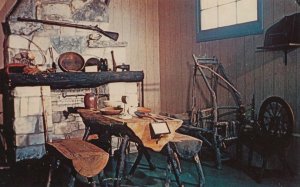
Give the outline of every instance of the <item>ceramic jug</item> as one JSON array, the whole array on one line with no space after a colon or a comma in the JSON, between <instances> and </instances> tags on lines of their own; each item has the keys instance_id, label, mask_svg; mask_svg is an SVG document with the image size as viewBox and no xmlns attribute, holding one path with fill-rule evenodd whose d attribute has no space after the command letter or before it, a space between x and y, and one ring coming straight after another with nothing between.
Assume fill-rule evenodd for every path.
<instances>
[{"instance_id":1,"label":"ceramic jug","mask_svg":"<svg viewBox=\"0 0 300 187\"><path fill-rule=\"evenodd\" d=\"M96 110L97 108L97 98L96 94L92 93L86 93L84 97L84 102L85 108L93 110Z\"/></svg>"}]
</instances>

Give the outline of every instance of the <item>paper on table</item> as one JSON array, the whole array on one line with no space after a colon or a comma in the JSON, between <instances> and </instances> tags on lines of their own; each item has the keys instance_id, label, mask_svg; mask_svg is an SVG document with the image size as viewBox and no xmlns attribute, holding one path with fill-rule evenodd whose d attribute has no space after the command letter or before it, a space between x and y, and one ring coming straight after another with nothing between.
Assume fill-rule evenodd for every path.
<instances>
[{"instance_id":1,"label":"paper on table","mask_svg":"<svg viewBox=\"0 0 300 187\"><path fill-rule=\"evenodd\" d=\"M164 134L169 134L170 132L169 128L167 124L168 123L154 122L156 123L151 123L151 125L155 135Z\"/></svg>"}]
</instances>

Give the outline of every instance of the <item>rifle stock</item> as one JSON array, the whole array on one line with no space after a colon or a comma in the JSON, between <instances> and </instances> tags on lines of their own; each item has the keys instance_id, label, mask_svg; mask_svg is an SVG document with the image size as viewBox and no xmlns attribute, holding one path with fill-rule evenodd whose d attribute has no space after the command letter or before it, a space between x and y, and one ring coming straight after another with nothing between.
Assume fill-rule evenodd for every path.
<instances>
[{"instance_id":1,"label":"rifle stock","mask_svg":"<svg viewBox=\"0 0 300 187\"><path fill-rule=\"evenodd\" d=\"M77 24L62 22L46 20L42 20L29 18L18 17L17 19L18 21L31 22L41 23L50 25L54 25L66 27L71 27L75 28L91 30L96 31L113 40L116 41L118 40L119 34L115 32L107 31L105 31L100 28L96 25L97 26L92 26Z\"/></svg>"}]
</instances>

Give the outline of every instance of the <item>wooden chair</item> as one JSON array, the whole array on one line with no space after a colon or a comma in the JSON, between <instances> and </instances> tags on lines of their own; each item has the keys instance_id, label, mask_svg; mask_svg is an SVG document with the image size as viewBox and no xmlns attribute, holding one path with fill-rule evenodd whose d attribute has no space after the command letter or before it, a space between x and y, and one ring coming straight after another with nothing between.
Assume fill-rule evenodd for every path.
<instances>
[{"instance_id":1,"label":"wooden chair","mask_svg":"<svg viewBox=\"0 0 300 187\"><path fill-rule=\"evenodd\" d=\"M95 186L95 182L94 182L92 177L97 175L103 170L107 163L110 155L100 148L88 142L82 140L76 139L65 139L46 143L46 148L49 156L51 160L51 165L50 169L47 183L47 187L50 187L51 183L52 173L57 167L58 160L60 161L71 169L72 177L67 186L74 186L75 179L77 174L87 178L90 186Z\"/></svg>"}]
</instances>

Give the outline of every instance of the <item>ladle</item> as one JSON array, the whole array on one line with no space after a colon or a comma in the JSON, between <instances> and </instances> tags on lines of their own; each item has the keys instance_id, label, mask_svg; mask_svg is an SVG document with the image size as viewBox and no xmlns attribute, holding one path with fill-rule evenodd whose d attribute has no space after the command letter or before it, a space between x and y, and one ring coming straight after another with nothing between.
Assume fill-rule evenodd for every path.
<instances>
[{"instance_id":1,"label":"ladle","mask_svg":"<svg viewBox=\"0 0 300 187\"><path fill-rule=\"evenodd\" d=\"M154 117L149 114L143 112L135 111L134 114L140 118L147 117L154 120L155 122L159 122L159 120L164 120L162 118L158 118Z\"/></svg>"}]
</instances>

